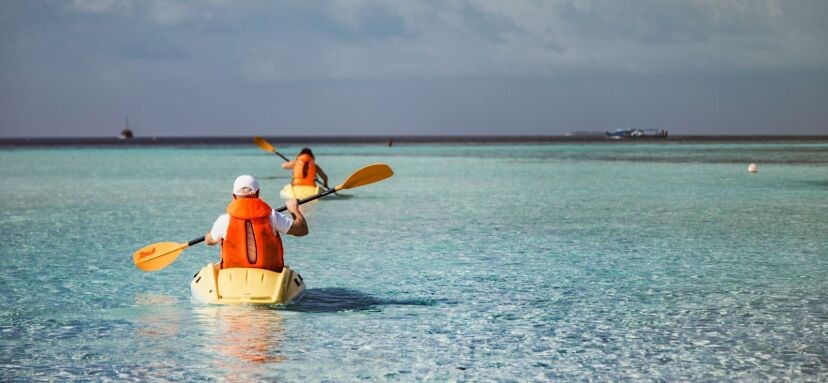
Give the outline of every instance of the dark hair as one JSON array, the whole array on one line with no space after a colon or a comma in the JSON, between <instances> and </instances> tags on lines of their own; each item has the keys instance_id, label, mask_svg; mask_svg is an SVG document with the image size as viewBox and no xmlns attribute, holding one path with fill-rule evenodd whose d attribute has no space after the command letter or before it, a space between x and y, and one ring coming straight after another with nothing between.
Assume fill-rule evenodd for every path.
<instances>
[{"instance_id":1,"label":"dark hair","mask_svg":"<svg viewBox=\"0 0 828 383\"><path fill-rule=\"evenodd\" d=\"M306 148L301 149L300 153L297 155L307 154L311 156L311 157L315 159L315 158L310 148L304 147Z\"/></svg>"}]
</instances>

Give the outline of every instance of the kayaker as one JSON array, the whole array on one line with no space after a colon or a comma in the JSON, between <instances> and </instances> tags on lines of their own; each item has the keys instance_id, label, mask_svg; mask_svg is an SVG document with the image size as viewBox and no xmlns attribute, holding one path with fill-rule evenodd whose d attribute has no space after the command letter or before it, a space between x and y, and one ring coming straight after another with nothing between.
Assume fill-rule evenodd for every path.
<instances>
[{"instance_id":1,"label":"kayaker","mask_svg":"<svg viewBox=\"0 0 828 383\"><path fill-rule=\"evenodd\" d=\"M302 149L294 160L286 162L281 165L283 169L292 169L294 174L290 185L299 186L315 186L317 173L321 178L324 188L329 190L328 183L328 178L324 171L315 162L315 158L311 150L307 147Z\"/></svg>"},{"instance_id":2,"label":"kayaker","mask_svg":"<svg viewBox=\"0 0 828 383\"><path fill-rule=\"evenodd\" d=\"M286 200L286 207L291 216L285 215L272 209L269 205L259 198L259 182L250 175L240 175L234 182L232 195L233 199L226 209L227 213L220 216L214 223L210 232L205 235L205 244L210 245L221 244L221 268L245 267L250 268L261 268L280 272L284 266L283 248L279 232L295 236L303 236L308 234L308 228L304 217L300 211L296 199Z\"/></svg>"}]
</instances>

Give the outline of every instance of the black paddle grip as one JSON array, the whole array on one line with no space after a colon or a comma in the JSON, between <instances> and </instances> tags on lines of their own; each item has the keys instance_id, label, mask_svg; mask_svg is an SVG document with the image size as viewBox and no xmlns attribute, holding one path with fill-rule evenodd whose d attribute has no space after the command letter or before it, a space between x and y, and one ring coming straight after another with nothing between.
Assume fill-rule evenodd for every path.
<instances>
[{"instance_id":1,"label":"black paddle grip","mask_svg":"<svg viewBox=\"0 0 828 383\"><path fill-rule=\"evenodd\" d=\"M333 188L309 197L297 201L298 205L302 205L303 204L320 198L325 196L337 192L336 188ZM287 210L287 206L283 206L277 209L275 211L282 212L286 210Z\"/></svg>"},{"instance_id":2,"label":"black paddle grip","mask_svg":"<svg viewBox=\"0 0 828 383\"><path fill-rule=\"evenodd\" d=\"M193 245L201 242L205 240L205 236L202 236L202 237L195 239L192 240L188 242L188 246L192 246Z\"/></svg>"}]
</instances>

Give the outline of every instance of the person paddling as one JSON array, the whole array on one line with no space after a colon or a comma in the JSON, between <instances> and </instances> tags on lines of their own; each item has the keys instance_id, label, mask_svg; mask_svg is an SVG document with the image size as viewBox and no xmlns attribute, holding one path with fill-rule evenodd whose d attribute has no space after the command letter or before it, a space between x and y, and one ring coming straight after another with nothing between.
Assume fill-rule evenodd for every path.
<instances>
[{"instance_id":1,"label":"person paddling","mask_svg":"<svg viewBox=\"0 0 828 383\"><path fill-rule=\"evenodd\" d=\"M273 209L259 197L259 182L250 175L240 175L234 182L232 195L233 199L226 209L227 213L218 217L214 223L210 232L205 235L205 244L212 245L221 244L221 268L234 268L238 267L259 268L280 272L284 266L283 248L279 232L295 236L305 236L309 231L304 217L300 211L296 199L289 199L285 205L292 216L287 216Z\"/></svg>"},{"instance_id":2,"label":"person paddling","mask_svg":"<svg viewBox=\"0 0 828 383\"><path fill-rule=\"evenodd\" d=\"M302 149L294 160L286 162L281 165L283 169L292 169L293 175L291 185L296 186L316 186L316 175L318 174L322 180L322 186L326 189L330 189L328 185L328 178L324 171L315 162L315 158L311 150L307 147Z\"/></svg>"}]
</instances>

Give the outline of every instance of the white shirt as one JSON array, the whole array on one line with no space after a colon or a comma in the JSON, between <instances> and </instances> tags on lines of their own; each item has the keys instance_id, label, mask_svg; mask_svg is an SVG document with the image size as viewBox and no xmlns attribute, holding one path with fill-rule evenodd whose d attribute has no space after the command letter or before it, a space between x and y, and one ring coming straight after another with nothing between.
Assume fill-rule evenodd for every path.
<instances>
[{"instance_id":1,"label":"white shirt","mask_svg":"<svg viewBox=\"0 0 828 383\"><path fill-rule=\"evenodd\" d=\"M285 233L289 230L293 223L293 219L291 215L286 216L275 210L271 210L270 221L274 231L274 234L278 234L278 232ZM216 219L210 232L213 239L217 240L226 238L226 235L229 224L229 214L223 214Z\"/></svg>"}]
</instances>

